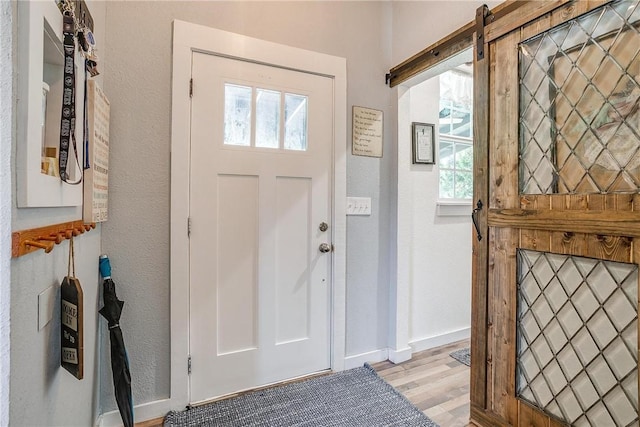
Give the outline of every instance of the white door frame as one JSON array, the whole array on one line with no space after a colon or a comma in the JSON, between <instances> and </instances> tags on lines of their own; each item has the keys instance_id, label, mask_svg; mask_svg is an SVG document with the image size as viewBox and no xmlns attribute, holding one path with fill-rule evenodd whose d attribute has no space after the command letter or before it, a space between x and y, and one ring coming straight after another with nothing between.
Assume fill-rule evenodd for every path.
<instances>
[{"instance_id":1,"label":"white door frame","mask_svg":"<svg viewBox=\"0 0 640 427\"><path fill-rule=\"evenodd\" d=\"M187 371L189 347L189 243L187 233L187 224L189 212L190 150L191 103L189 93L189 84L192 68L192 52L197 51L318 74L332 78L334 83L333 184L332 240L335 250L332 254L331 337L331 368L335 371L344 370L346 327L345 323L346 277L346 134L346 59L278 44L208 27L175 20L173 24L172 120L171 143L171 228L170 281L171 349L171 408L180 409L189 403L189 380Z\"/></svg>"}]
</instances>

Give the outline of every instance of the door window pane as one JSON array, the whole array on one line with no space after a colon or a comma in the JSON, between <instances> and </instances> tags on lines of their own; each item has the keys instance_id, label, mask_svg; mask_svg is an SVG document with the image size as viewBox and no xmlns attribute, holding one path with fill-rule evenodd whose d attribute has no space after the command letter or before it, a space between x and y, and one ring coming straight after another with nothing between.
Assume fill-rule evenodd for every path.
<instances>
[{"instance_id":1,"label":"door window pane","mask_svg":"<svg viewBox=\"0 0 640 427\"><path fill-rule=\"evenodd\" d=\"M285 96L285 135L284 148L290 150L296 150L305 151L307 147L307 97L299 95L291 94L286 93Z\"/></svg>"},{"instance_id":2,"label":"door window pane","mask_svg":"<svg viewBox=\"0 0 640 427\"><path fill-rule=\"evenodd\" d=\"M232 145L249 146L251 139L251 122L252 88L237 85L225 84L225 101L224 140L224 144Z\"/></svg>"},{"instance_id":3,"label":"door window pane","mask_svg":"<svg viewBox=\"0 0 640 427\"><path fill-rule=\"evenodd\" d=\"M280 104L281 92L262 89L256 89L256 134L255 147L279 148L280 121Z\"/></svg>"}]
</instances>

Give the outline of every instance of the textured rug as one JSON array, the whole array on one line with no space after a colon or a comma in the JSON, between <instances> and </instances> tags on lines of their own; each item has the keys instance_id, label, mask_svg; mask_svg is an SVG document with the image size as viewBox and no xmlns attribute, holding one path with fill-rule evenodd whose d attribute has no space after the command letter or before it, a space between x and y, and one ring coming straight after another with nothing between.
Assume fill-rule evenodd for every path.
<instances>
[{"instance_id":1,"label":"textured rug","mask_svg":"<svg viewBox=\"0 0 640 427\"><path fill-rule=\"evenodd\" d=\"M268 427L285 426L324 427L334 426L355 427L401 426L406 427L439 427L380 377L376 373L368 364L363 367L285 385L248 393L240 396L178 412L174 411L167 414L164 421L164 427L203 426L230 426L237 427L260 426Z\"/></svg>"},{"instance_id":2,"label":"textured rug","mask_svg":"<svg viewBox=\"0 0 640 427\"><path fill-rule=\"evenodd\" d=\"M470 352L470 348L464 348L450 353L450 356L460 362L468 366L470 366L471 360Z\"/></svg>"}]
</instances>

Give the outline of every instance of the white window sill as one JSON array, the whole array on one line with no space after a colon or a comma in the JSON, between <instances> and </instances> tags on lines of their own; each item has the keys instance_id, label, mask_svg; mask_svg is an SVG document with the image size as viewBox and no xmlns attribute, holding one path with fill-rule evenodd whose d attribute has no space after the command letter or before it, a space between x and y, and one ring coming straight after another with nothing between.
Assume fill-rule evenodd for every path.
<instances>
[{"instance_id":1,"label":"white window sill","mask_svg":"<svg viewBox=\"0 0 640 427\"><path fill-rule=\"evenodd\" d=\"M472 209L472 204L471 200L438 200L436 204L437 207L436 212L437 216L467 216L471 215Z\"/></svg>"}]
</instances>

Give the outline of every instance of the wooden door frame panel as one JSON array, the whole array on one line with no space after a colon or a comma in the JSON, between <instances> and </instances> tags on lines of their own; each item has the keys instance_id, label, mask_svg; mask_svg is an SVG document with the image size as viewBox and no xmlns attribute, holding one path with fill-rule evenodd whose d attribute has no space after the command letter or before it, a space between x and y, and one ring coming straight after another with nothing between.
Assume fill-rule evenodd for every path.
<instances>
[{"instance_id":1,"label":"wooden door frame panel","mask_svg":"<svg viewBox=\"0 0 640 427\"><path fill-rule=\"evenodd\" d=\"M489 209L488 217L489 227L502 227L525 228L537 230L547 230L617 236L640 237L640 212L606 211L547 210L513 208L511 209Z\"/></svg>"},{"instance_id":2,"label":"wooden door frame panel","mask_svg":"<svg viewBox=\"0 0 640 427\"><path fill-rule=\"evenodd\" d=\"M489 96L491 88L489 79L491 59L488 46L507 34L521 28L518 37L522 40L598 7L611 0L569 0L535 1L508 0L489 11L485 5L477 9L475 21L469 23L390 69L385 79L392 88L440 63L450 57L474 45L476 51L474 57L474 207L478 207L476 215L477 232L483 239L473 239L472 252L474 260L472 268L472 309L471 350L474 361L471 368L471 406L478 414L485 413L487 406L487 386L488 364L492 363L487 346L488 328L492 327L488 311L488 270L490 262L488 240L489 226L513 225L509 222L525 216L528 225L532 216L540 216L542 221L548 220L543 213L529 212L521 213L517 206L501 207L489 206L489 131L490 111ZM541 230L528 235L529 239L545 247L544 241L550 239L549 231ZM593 212L594 219L615 222ZM481 47L484 56L480 59L477 53ZM629 222L633 220L634 215L630 214ZM514 143L518 144L516 131ZM476 204L480 201L483 208ZM517 92L512 94L517 99Z\"/></svg>"},{"instance_id":3,"label":"wooden door frame panel","mask_svg":"<svg viewBox=\"0 0 640 427\"><path fill-rule=\"evenodd\" d=\"M518 88L501 81L498 88L492 78L492 69L499 61L501 69L505 66L504 58L497 60L495 46L501 40L511 37L510 48L517 62L517 49L512 49L520 42L609 2L601 0L580 1L519 2L521 7L494 21L483 8L478 8L475 40L484 39L484 58L474 57L474 207L478 200L482 200L483 207L477 214L478 230L483 239L473 241L472 308L471 423L480 426L499 426L518 425L554 427L565 425L515 397L515 369L509 369L508 380L499 379L496 390L494 365L506 362L494 359L492 337L498 336L505 341L500 345L512 345L515 354L515 322L496 326L494 316L503 316L498 321L503 322L504 314L491 313L492 304L504 305L513 312L515 305L514 295L503 295L491 288L497 254L489 252L489 241L505 227L511 229L498 244L502 253L499 257L514 257L517 247L579 256L597 253L599 258L615 261L639 263L640 259L640 248L632 243L633 237L640 237L640 196L623 194L613 195L519 195L516 169L516 182L503 183L505 175L489 168L489 156L517 156L518 138L517 121L503 145L511 145L509 154L497 152L491 140L496 134L505 139L505 129L496 128L495 106L492 99L496 91L502 91L499 96L509 104L510 111L518 112ZM489 191L496 184L512 188L497 196ZM515 280L515 265L506 273ZM497 327L503 329L495 336ZM517 162L508 163L507 168Z\"/></svg>"},{"instance_id":4,"label":"wooden door frame panel","mask_svg":"<svg viewBox=\"0 0 640 427\"><path fill-rule=\"evenodd\" d=\"M489 191L489 159L488 155L489 129L489 61L489 55L485 54L481 60L474 54L474 108L473 113L474 157L473 161L474 175L473 205L478 209L476 220L478 237L472 239L472 273L471 354L474 361L471 365L470 397L472 412L474 408L484 411L486 407L487 352L488 304L487 296L488 272L488 219L486 206L483 210L477 203L487 204ZM487 12L486 7L480 7L476 13L476 23L484 22ZM483 48L487 49L489 44L485 43Z\"/></svg>"}]
</instances>

